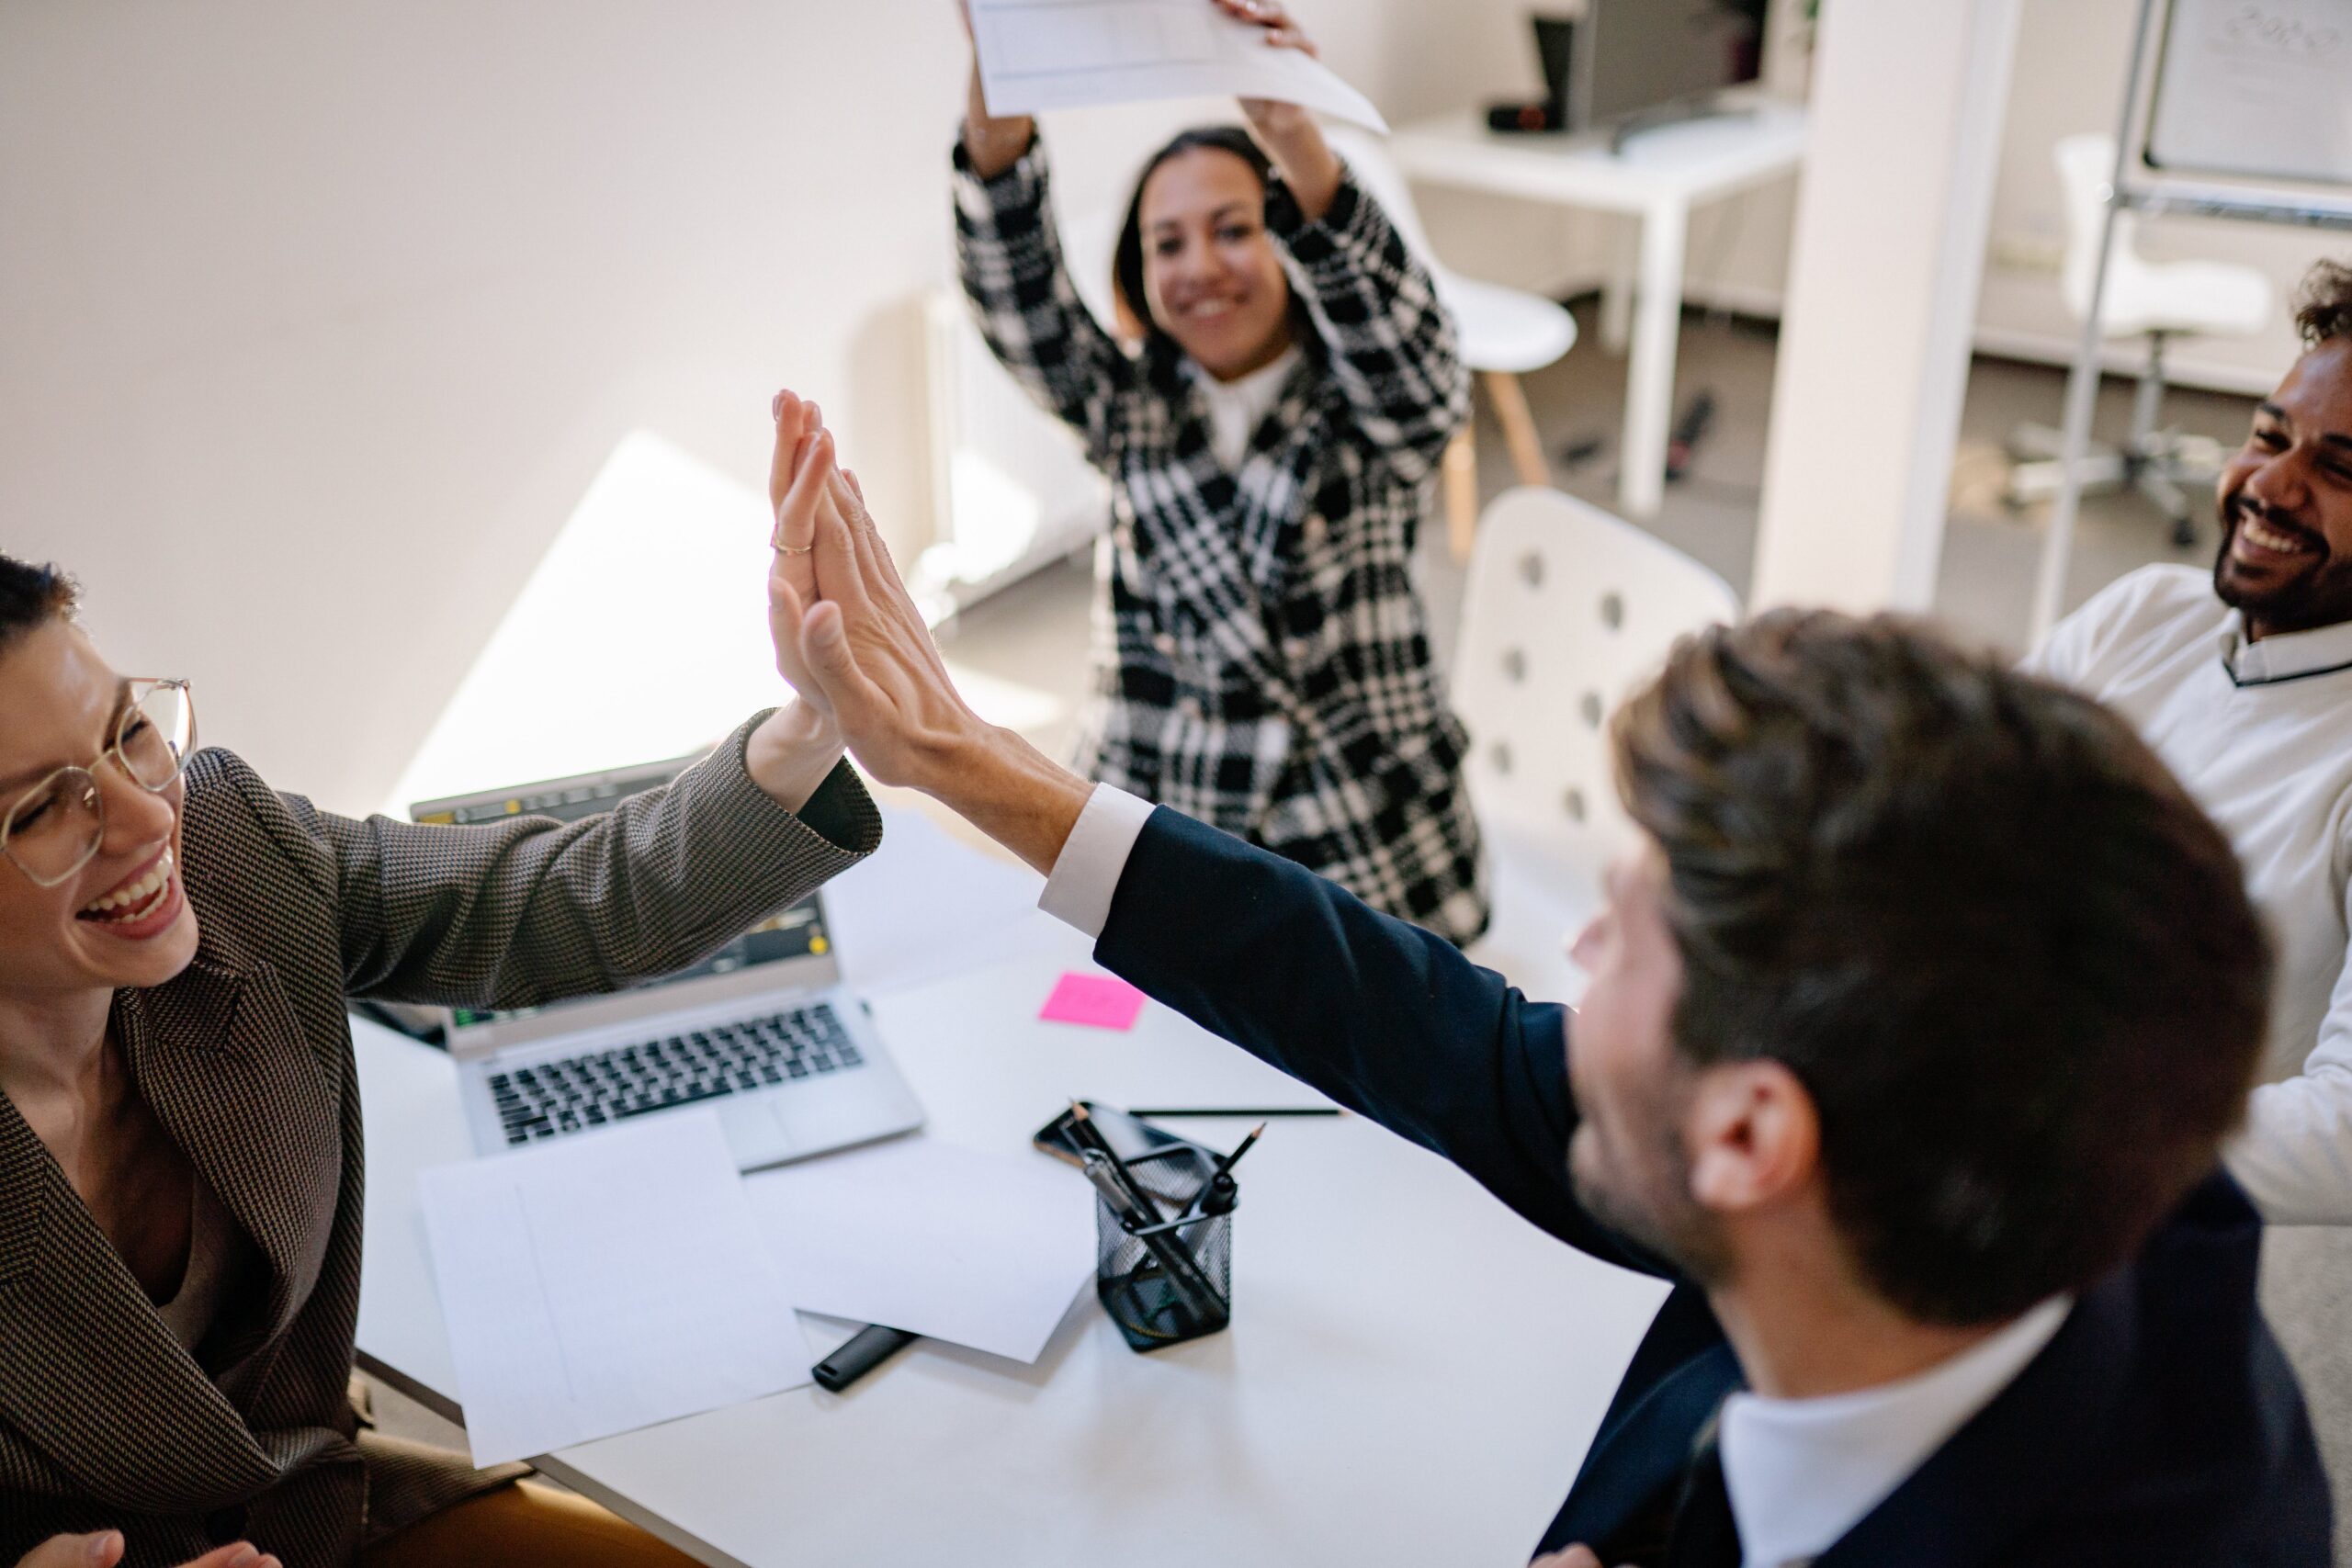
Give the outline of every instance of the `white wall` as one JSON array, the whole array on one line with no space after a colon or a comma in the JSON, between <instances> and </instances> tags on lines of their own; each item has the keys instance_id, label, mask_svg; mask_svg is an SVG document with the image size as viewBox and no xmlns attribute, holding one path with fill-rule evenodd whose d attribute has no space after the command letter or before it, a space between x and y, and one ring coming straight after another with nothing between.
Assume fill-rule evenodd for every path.
<instances>
[{"instance_id":1,"label":"white wall","mask_svg":"<svg viewBox=\"0 0 2352 1568\"><path fill-rule=\"evenodd\" d=\"M768 392L784 382L818 396L900 545L926 538L919 297L949 276L944 155L960 105L966 50L947 0L704 0L691 7L605 0L16 0L0 7L0 549L68 563L86 583L89 625L119 667L198 680L208 737L240 748L273 778L348 810L380 803L506 607L618 443L640 428L747 485L763 481ZM1518 6L1497 0L1299 0L1332 62L1399 118L1487 96L1524 53ZM1078 193L1116 193L1131 153L1111 136L1057 140Z\"/></svg>"},{"instance_id":2,"label":"white wall","mask_svg":"<svg viewBox=\"0 0 2352 1568\"><path fill-rule=\"evenodd\" d=\"M209 734L245 750L271 773L337 804L374 804L605 457L630 430L648 427L718 466L757 477L769 389L789 380L827 401L889 516L922 497L913 291L942 269L944 129L960 74L954 19L933 0L865 0L817 39L797 17L831 8L729 2L680 11L617 1L152 4L0 6L0 513L10 550L63 559L86 580L91 625L119 665L198 679ZM904 198L868 198L882 179Z\"/></svg>"}]
</instances>

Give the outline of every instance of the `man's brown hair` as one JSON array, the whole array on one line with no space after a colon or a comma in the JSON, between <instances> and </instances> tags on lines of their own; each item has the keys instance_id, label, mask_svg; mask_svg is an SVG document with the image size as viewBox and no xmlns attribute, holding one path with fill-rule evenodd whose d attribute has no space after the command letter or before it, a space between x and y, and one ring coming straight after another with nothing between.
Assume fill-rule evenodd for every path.
<instances>
[{"instance_id":1,"label":"man's brown hair","mask_svg":"<svg viewBox=\"0 0 2352 1568\"><path fill-rule=\"evenodd\" d=\"M1770 1057L1796 1074L1817 1105L1830 1213L1863 1276L1885 1300L1919 1320L1960 1325L2000 1321L2056 1292L2086 1285L2123 1259L2215 1161L2220 1142L2241 1117L2265 1027L2269 952L2230 844L2129 727L2099 705L1894 618L1785 611L1684 639L1658 680L1622 708L1613 728L1622 789L1633 818L1662 846L1669 874L1667 914L1685 970L1672 1029L1678 1052L1696 1066Z\"/></svg>"}]
</instances>

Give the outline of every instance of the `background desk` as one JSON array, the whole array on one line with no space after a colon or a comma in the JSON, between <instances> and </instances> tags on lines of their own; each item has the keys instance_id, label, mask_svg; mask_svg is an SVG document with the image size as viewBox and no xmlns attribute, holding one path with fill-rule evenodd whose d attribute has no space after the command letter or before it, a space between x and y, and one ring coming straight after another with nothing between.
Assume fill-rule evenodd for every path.
<instances>
[{"instance_id":1,"label":"background desk","mask_svg":"<svg viewBox=\"0 0 2352 1568\"><path fill-rule=\"evenodd\" d=\"M1226 1333L1144 1358L1127 1349L1088 1291L1033 1368L923 1340L840 1397L808 1389L563 1451L547 1471L712 1564L976 1563L1466 1565L1522 1563L1565 1490L1662 1288L1587 1259L1536 1232L1440 1160L1357 1118L1277 1121L1245 1167L1236 1235L1235 1325ZM1154 1003L1129 1035L1036 1021L1055 975L1085 963L1084 939L1054 926L1023 953L984 969L876 998L874 1016L926 1107L932 1134L975 1147L1012 1150L1073 1094L1121 1104L1313 1104L1313 1095ZM469 1154L451 1066L440 1052L356 1024L370 1156L360 1353L368 1371L454 1416L454 1379L414 1198L417 1169ZM1248 1124L1199 1122L1185 1129L1226 1147Z\"/></svg>"},{"instance_id":2,"label":"background desk","mask_svg":"<svg viewBox=\"0 0 2352 1568\"><path fill-rule=\"evenodd\" d=\"M1471 111L1406 126L1393 138L1392 154L1408 174L1423 181L1572 207L1628 214L1641 221L1638 267L1630 280L1619 270L1609 293L1601 337L1613 349L1624 346L1629 297L1634 302L1626 411L1621 454L1620 506L1631 517L1655 516L1662 499L1689 220L1692 208L1792 175L1801 164L1805 141L1804 113L1793 106L1764 102L1750 116L1667 126L1634 138L1622 154L1611 154L1604 136L1495 134Z\"/></svg>"}]
</instances>

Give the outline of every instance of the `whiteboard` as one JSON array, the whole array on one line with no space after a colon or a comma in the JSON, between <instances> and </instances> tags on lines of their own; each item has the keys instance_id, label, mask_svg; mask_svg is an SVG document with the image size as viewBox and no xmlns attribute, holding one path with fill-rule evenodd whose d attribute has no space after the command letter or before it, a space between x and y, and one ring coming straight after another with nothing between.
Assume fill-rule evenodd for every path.
<instances>
[{"instance_id":1,"label":"whiteboard","mask_svg":"<svg viewBox=\"0 0 2352 1568\"><path fill-rule=\"evenodd\" d=\"M2145 160L2165 171L2352 185L2352 0L2169 0Z\"/></svg>"}]
</instances>

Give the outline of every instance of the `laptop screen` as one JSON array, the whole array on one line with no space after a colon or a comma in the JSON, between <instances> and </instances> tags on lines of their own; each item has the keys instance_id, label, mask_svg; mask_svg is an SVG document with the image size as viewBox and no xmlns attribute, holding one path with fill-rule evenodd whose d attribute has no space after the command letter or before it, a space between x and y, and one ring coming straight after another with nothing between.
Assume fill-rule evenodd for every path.
<instances>
[{"instance_id":1,"label":"laptop screen","mask_svg":"<svg viewBox=\"0 0 2352 1568\"><path fill-rule=\"evenodd\" d=\"M624 798L666 784L695 759L689 759L522 786L455 799L422 803L411 808L413 819L421 823L479 824L522 815L548 817L568 822L610 809ZM826 955L832 950L819 895L813 893L742 934L697 964L640 984L635 990ZM451 1010L450 1026L459 1030L548 1015L609 999L606 993L528 1010Z\"/></svg>"}]
</instances>

